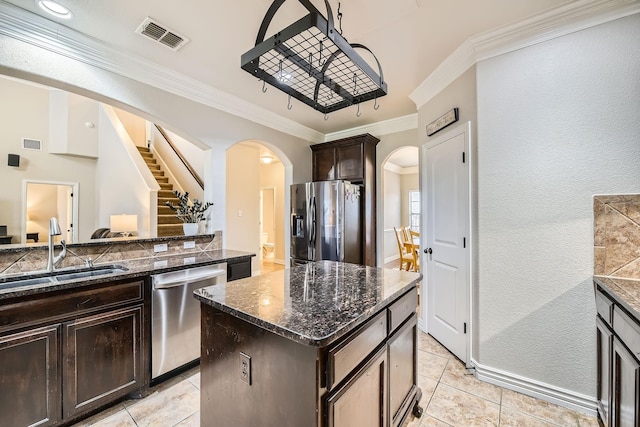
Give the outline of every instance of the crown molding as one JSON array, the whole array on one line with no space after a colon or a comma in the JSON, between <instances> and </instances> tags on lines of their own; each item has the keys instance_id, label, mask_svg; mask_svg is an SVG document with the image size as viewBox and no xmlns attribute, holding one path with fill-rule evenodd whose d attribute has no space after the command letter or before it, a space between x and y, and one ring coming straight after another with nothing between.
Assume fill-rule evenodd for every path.
<instances>
[{"instance_id":1,"label":"crown molding","mask_svg":"<svg viewBox=\"0 0 640 427\"><path fill-rule=\"evenodd\" d=\"M636 0L580 0L550 10L520 21L486 32L469 37L409 95L419 109L470 68L478 62L566 35L640 12L640 3Z\"/></svg>"},{"instance_id":2,"label":"crown molding","mask_svg":"<svg viewBox=\"0 0 640 427\"><path fill-rule=\"evenodd\" d=\"M385 135L418 128L418 116L416 112L412 114L403 116L374 123L360 126L340 131L328 133L325 135L324 142L334 141L335 140L360 135L366 133L376 136Z\"/></svg>"},{"instance_id":3,"label":"crown molding","mask_svg":"<svg viewBox=\"0 0 640 427\"><path fill-rule=\"evenodd\" d=\"M116 49L107 44L55 23L37 15L7 3L0 1L0 34L72 59L91 66L96 67L194 101L311 142L322 142L326 139L324 134L235 96L165 67L122 50Z\"/></svg>"}]
</instances>

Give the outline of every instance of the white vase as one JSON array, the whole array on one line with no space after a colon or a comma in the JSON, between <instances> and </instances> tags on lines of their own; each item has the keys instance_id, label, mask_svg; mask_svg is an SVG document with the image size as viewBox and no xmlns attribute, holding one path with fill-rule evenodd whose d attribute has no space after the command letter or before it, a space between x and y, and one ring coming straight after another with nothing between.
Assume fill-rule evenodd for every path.
<instances>
[{"instance_id":1,"label":"white vase","mask_svg":"<svg viewBox=\"0 0 640 427\"><path fill-rule=\"evenodd\" d=\"M183 227L184 235L187 236L197 235L198 231L198 228L199 224L197 223L183 223Z\"/></svg>"}]
</instances>

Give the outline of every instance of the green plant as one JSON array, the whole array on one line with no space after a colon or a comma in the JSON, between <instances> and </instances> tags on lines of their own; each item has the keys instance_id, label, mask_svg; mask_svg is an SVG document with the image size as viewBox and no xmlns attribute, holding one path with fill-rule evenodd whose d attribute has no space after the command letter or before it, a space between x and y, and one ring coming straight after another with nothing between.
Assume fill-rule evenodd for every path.
<instances>
[{"instance_id":1,"label":"green plant","mask_svg":"<svg viewBox=\"0 0 640 427\"><path fill-rule=\"evenodd\" d=\"M176 206L170 201L164 202L172 211L176 212L176 216L185 223L197 223L204 218L204 214L209 207L213 205L210 201L205 204L197 199L195 199L190 203L188 192L182 193L176 190L172 191L180 202L178 206Z\"/></svg>"}]
</instances>

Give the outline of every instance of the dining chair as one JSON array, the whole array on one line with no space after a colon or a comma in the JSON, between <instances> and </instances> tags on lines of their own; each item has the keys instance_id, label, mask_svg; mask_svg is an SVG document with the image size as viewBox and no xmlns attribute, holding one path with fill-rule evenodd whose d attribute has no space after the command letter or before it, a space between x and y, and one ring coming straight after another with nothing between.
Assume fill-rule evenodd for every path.
<instances>
[{"instance_id":1,"label":"dining chair","mask_svg":"<svg viewBox=\"0 0 640 427\"><path fill-rule=\"evenodd\" d=\"M398 230L395 226L394 231L396 235L400 259L399 269L402 270L403 266L407 266L404 269L408 271L412 268L415 258L413 254L407 251L405 244L404 236L402 230Z\"/></svg>"}]
</instances>

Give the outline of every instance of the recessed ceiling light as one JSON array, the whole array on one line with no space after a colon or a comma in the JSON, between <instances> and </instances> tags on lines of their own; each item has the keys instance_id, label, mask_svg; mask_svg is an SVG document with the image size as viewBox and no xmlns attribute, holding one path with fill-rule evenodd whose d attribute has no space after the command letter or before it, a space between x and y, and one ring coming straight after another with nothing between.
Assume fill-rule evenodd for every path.
<instances>
[{"instance_id":1,"label":"recessed ceiling light","mask_svg":"<svg viewBox=\"0 0 640 427\"><path fill-rule=\"evenodd\" d=\"M67 7L56 2L51 0L35 0L39 7L48 13L59 18L68 19L72 18L73 14Z\"/></svg>"}]
</instances>

